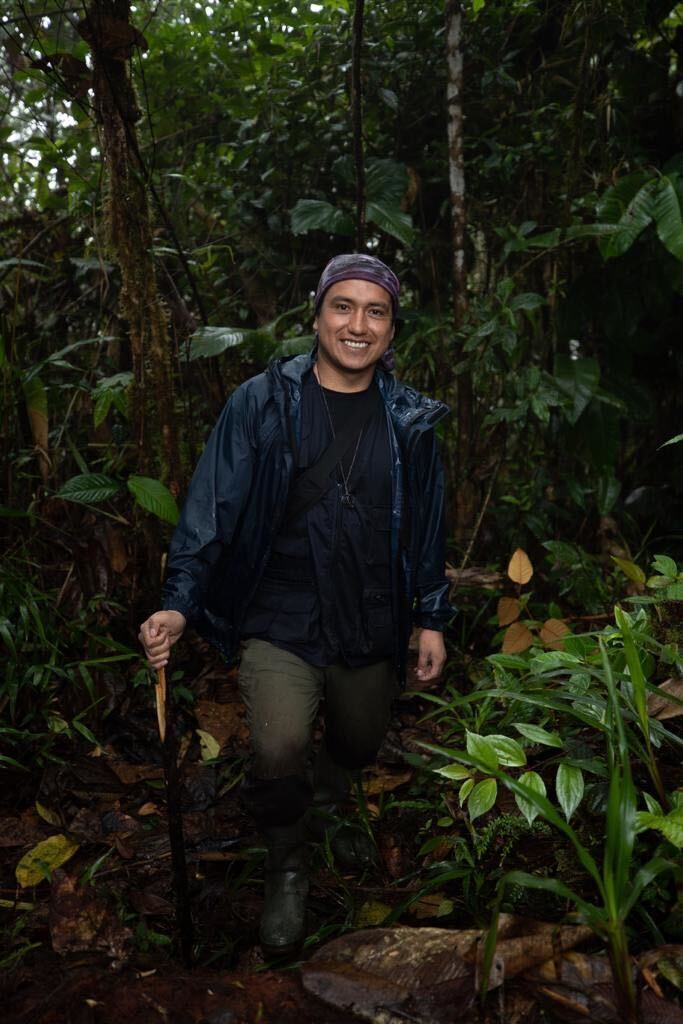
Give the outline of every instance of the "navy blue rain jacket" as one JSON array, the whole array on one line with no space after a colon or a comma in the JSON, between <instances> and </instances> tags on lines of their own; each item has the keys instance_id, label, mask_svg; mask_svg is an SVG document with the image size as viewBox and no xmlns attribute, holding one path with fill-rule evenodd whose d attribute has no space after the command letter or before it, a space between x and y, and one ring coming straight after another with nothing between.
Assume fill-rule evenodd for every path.
<instances>
[{"instance_id":1,"label":"navy blue rain jacket","mask_svg":"<svg viewBox=\"0 0 683 1024\"><path fill-rule=\"evenodd\" d=\"M294 446L298 444L301 421L302 379L312 370L314 354L278 359L265 371L239 386L226 404L199 461L169 550L162 608L177 610L230 660L237 653L243 616L259 583L283 519L295 465ZM392 457L392 526L391 530L393 619L397 626L396 662L400 678L404 676L407 646L413 624L442 631L455 613L448 600L449 583L444 574L445 565L443 473L433 428L449 411L444 404L424 396L377 367L377 383L386 408Z\"/></svg>"}]
</instances>

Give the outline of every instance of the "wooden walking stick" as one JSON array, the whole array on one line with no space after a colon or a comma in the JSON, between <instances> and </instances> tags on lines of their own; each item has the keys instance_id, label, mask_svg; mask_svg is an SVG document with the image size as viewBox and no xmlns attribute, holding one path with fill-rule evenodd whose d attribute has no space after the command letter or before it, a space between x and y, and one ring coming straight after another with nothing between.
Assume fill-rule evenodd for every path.
<instances>
[{"instance_id":1,"label":"wooden walking stick","mask_svg":"<svg viewBox=\"0 0 683 1024\"><path fill-rule=\"evenodd\" d=\"M157 675L155 687L155 698L157 718L160 738L163 747L165 741L166 729L166 678L165 667L162 667L157 670Z\"/></svg>"},{"instance_id":2,"label":"wooden walking stick","mask_svg":"<svg viewBox=\"0 0 683 1024\"><path fill-rule=\"evenodd\" d=\"M156 710L163 755L168 819L168 826L174 883L176 923L179 934L182 959L187 968L192 965L193 929L190 906L189 889L182 819L180 783L178 768L178 748L173 720L173 706L172 691L167 691L165 668L161 667L157 672L155 691Z\"/></svg>"}]
</instances>

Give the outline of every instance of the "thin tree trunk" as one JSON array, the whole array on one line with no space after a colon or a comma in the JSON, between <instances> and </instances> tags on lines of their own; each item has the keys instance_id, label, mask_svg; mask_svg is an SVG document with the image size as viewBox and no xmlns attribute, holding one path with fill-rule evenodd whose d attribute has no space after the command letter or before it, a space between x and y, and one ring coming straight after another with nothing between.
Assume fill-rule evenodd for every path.
<instances>
[{"instance_id":1,"label":"thin tree trunk","mask_svg":"<svg viewBox=\"0 0 683 1024\"><path fill-rule=\"evenodd\" d=\"M134 48L146 45L142 36L130 22L130 0L92 0L79 31L91 45L94 63L93 83L107 183L105 207L108 245L121 273L122 288L120 300L121 314L127 324L134 378L132 409L133 433L138 446L137 469L144 474L163 477L172 490L177 490L179 467L177 439L173 412L172 359L167 312L158 291L153 255L153 234L148 198L148 184L141 175L136 125L141 115L129 71L129 62Z\"/></svg>"},{"instance_id":2,"label":"thin tree trunk","mask_svg":"<svg viewBox=\"0 0 683 1024\"><path fill-rule=\"evenodd\" d=\"M365 233L366 211L364 154L362 131L363 127L362 111L361 62L363 31L364 0L356 0L354 10L352 32L352 63L351 94L353 149L355 169L356 195L356 252L362 252L365 244Z\"/></svg>"},{"instance_id":3,"label":"thin tree trunk","mask_svg":"<svg viewBox=\"0 0 683 1024\"><path fill-rule=\"evenodd\" d=\"M462 5L458 0L448 0L446 9L447 69L447 125L449 156L449 178L452 230L452 299L453 325L456 336L456 359L465 355L457 351L461 345L458 335L465 322L468 308L466 256L465 252L466 230L466 203L462 96L463 92ZM459 546L464 546L471 531L476 513L476 489L468 478L472 457L473 435L473 393L471 373L466 369L457 376L457 421L458 435L455 480L455 536Z\"/></svg>"}]
</instances>

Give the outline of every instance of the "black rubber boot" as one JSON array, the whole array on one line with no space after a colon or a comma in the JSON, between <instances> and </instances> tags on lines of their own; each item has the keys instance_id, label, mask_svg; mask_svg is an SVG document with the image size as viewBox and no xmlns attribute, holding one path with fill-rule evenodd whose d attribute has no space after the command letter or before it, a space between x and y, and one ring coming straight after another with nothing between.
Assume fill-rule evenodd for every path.
<instances>
[{"instance_id":1,"label":"black rubber boot","mask_svg":"<svg viewBox=\"0 0 683 1024\"><path fill-rule=\"evenodd\" d=\"M264 893L264 901L259 934L262 951L269 956L285 956L297 951L303 942L306 934L306 909L309 885L307 849L301 824L290 826L271 827L263 830L267 853Z\"/></svg>"}]
</instances>

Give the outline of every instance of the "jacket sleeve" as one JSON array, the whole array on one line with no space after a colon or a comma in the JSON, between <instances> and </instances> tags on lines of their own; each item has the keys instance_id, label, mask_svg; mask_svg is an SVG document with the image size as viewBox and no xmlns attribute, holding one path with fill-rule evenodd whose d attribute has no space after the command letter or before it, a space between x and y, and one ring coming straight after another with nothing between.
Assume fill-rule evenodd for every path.
<instances>
[{"instance_id":1,"label":"jacket sleeve","mask_svg":"<svg viewBox=\"0 0 683 1024\"><path fill-rule=\"evenodd\" d=\"M443 631L456 613L448 598L450 583L445 574L444 474L434 430L427 430L416 446L415 457L415 469L418 488L416 499L419 507L415 573L416 595L413 617L414 624L427 629Z\"/></svg>"},{"instance_id":2,"label":"jacket sleeve","mask_svg":"<svg viewBox=\"0 0 683 1024\"><path fill-rule=\"evenodd\" d=\"M190 623L197 620L203 606L211 571L224 547L230 544L250 491L256 451L254 416L249 414L249 391L243 384L231 397L221 413L194 472L178 524L172 538L168 555L166 577L162 593L162 608L181 612Z\"/></svg>"}]
</instances>

